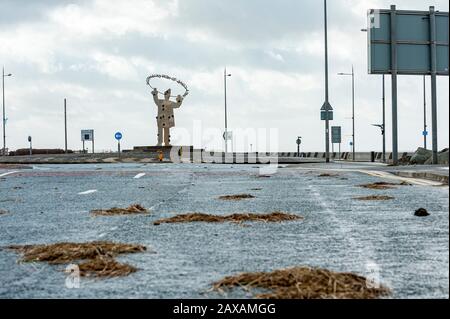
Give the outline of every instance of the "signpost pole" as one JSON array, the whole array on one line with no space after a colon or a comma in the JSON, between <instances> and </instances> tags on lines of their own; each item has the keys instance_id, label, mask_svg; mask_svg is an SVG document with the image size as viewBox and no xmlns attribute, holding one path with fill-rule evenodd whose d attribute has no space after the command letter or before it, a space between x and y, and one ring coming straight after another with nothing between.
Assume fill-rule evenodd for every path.
<instances>
[{"instance_id":1,"label":"signpost pole","mask_svg":"<svg viewBox=\"0 0 450 319\"><path fill-rule=\"evenodd\" d=\"M65 135L65 151L66 155L68 153L67 134L67 114L66 105L67 107L66 102L66 97L64 100L64 119Z\"/></svg>"},{"instance_id":2,"label":"signpost pole","mask_svg":"<svg viewBox=\"0 0 450 319\"><path fill-rule=\"evenodd\" d=\"M393 153L393 165L396 166L398 165L398 125L397 102L397 75L398 71L397 66L397 49L396 10L396 6L392 4L391 9L390 17L391 25L391 62L392 86L392 139L393 145L392 149Z\"/></svg>"},{"instance_id":3,"label":"signpost pole","mask_svg":"<svg viewBox=\"0 0 450 319\"><path fill-rule=\"evenodd\" d=\"M431 60L431 89L432 107L431 105L432 113L432 148L433 154L432 156L433 164L438 164L438 152L437 119L437 59L436 36L436 20L435 9L432 5L430 8L430 26Z\"/></svg>"},{"instance_id":4,"label":"signpost pole","mask_svg":"<svg viewBox=\"0 0 450 319\"><path fill-rule=\"evenodd\" d=\"M118 142L118 156L120 160L121 157L121 152L120 139Z\"/></svg>"}]
</instances>

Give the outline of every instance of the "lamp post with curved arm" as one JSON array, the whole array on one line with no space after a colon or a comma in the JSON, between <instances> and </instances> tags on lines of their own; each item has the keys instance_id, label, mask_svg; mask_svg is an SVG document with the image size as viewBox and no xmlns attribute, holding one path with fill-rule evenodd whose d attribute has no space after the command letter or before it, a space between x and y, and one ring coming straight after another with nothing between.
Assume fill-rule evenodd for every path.
<instances>
[{"instance_id":1,"label":"lamp post with curved arm","mask_svg":"<svg viewBox=\"0 0 450 319\"><path fill-rule=\"evenodd\" d=\"M5 74L5 71L3 66L2 73L2 82L3 102L2 106L3 114L2 118L3 128L3 156L6 156L6 123L5 104L5 82L4 84L5 77L9 77L13 75L11 74Z\"/></svg>"}]
</instances>

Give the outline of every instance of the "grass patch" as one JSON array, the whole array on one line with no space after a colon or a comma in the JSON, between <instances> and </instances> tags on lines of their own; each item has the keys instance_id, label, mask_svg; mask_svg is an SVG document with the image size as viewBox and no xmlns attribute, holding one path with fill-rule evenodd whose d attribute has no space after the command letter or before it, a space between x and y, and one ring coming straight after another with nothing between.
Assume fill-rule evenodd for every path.
<instances>
[{"instance_id":1,"label":"grass patch","mask_svg":"<svg viewBox=\"0 0 450 319\"><path fill-rule=\"evenodd\" d=\"M248 194L241 194L237 195L230 195L220 196L219 199L222 200L233 201L237 201L247 199L251 199L255 198L255 196Z\"/></svg>"},{"instance_id":2,"label":"grass patch","mask_svg":"<svg viewBox=\"0 0 450 319\"><path fill-rule=\"evenodd\" d=\"M236 287L240 287L249 290L256 288L269 290L269 292L261 294L256 294L255 298L268 299L373 299L390 295L390 290L383 286L376 288L367 285L367 279L361 276L351 273L338 273L323 269L303 267L298 267L280 270L276 270L272 272L263 272L245 273L234 276L227 277L213 284L213 290L222 292L226 289L230 289Z\"/></svg>"},{"instance_id":3,"label":"grass patch","mask_svg":"<svg viewBox=\"0 0 450 319\"><path fill-rule=\"evenodd\" d=\"M127 208L119 208L115 207L107 210L93 210L92 209L91 214L95 216L115 216L126 215L147 214L148 210L140 205L136 204L132 205Z\"/></svg>"},{"instance_id":4,"label":"grass patch","mask_svg":"<svg viewBox=\"0 0 450 319\"><path fill-rule=\"evenodd\" d=\"M125 276L137 270L135 267L117 262L114 258L119 255L124 254L137 253L146 251L146 247L141 245L115 243L113 242L99 241L98 242L82 243L60 243L45 245L13 245L5 248L16 251L22 254L21 262L46 262L51 265L70 264L76 262L82 262L78 264L81 276L112 277L121 276Z\"/></svg>"},{"instance_id":5,"label":"grass patch","mask_svg":"<svg viewBox=\"0 0 450 319\"><path fill-rule=\"evenodd\" d=\"M161 219L154 222L154 225L159 225L164 223L168 224L177 223L192 223L196 222L219 223L232 222L232 223L255 222L279 222L292 221L296 220L303 219L303 217L296 215L279 212L274 212L269 214L255 214L251 213L243 214L235 214L223 216L198 213L184 214L165 219Z\"/></svg>"}]
</instances>

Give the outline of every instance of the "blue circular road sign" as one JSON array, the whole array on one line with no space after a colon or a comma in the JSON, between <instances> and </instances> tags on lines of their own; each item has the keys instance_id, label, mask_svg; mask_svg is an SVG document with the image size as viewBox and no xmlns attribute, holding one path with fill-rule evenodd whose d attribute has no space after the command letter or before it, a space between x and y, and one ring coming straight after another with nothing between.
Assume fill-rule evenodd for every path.
<instances>
[{"instance_id":1,"label":"blue circular road sign","mask_svg":"<svg viewBox=\"0 0 450 319\"><path fill-rule=\"evenodd\" d=\"M122 133L121 132L117 132L116 134L115 132L115 139L119 141L122 139Z\"/></svg>"}]
</instances>

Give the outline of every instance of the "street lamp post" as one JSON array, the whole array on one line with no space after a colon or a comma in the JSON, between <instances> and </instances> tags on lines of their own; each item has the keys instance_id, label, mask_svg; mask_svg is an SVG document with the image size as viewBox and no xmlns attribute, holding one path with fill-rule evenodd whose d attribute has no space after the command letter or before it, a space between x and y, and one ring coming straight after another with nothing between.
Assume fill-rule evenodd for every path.
<instances>
[{"instance_id":1,"label":"street lamp post","mask_svg":"<svg viewBox=\"0 0 450 319\"><path fill-rule=\"evenodd\" d=\"M225 105L225 132L224 136L225 142L225 153L227 153L228 149L228 127L227 108L227 77L231 77L231 74L228 74L226 68L224 70L224 87Z\"/></svg>"},{"instance_id":2,"label":"street lamp post","mask_svg":"<svg viewBox=\"0 0 450 319\"><path fill-rule=\"evenodd\" d=\"M428 135L427 126L427 110L426 91L426 77L424 74L423 79L423 95L424 113L424 129L423 133L424 139L424 148L427 149L427 133Z\"/></svg>"},{"instance_id":3,"label":"street lamp post","mask_svg":"<svg viewBox=\"0 0 450 319\"><path fill-rule=\"evenodd\" d=\"M386 163L386 140L385 136L386 128L385 113L386 115L385 108L385 76L383 73L382 78L382 124L372 124L372 126L381 128L383 153L382 158L383 163Z\"/></svg>"},{"instance_id":4,"label":"street lamp post","mask_svg":"<svg viewBox=\"0 0 450 319\"><path fill-rule=\"evenodd\" d=\"M324 26L325 48L325 101L321 109L322 120L325 120L325 132L326 144L325 142L326 150L326 163L330 163L330 130L329 121L332 120L333 109L329 101L329 87L328 64L328 34L327 11L327 2L328 1L324 0Z\"/></svg>"},{"instance_id":5,"label":"street lamp post","mask_svg":"<svg viewBox=\"0 0 450 319\"><path fill-rule=\"evenodd\" d=\"M352 78L352 153L353 161L355 161L355 83L354 68L352 64L352 72L350 73L338 73L338 75L343 76L351 76Z\"/></svg>"},{"instance_id":6,"label":"street lamp post","mask_svg":"<svg viewBox=\"0 0 450 319\"><path fill-rule=\"evenodd\" d=\"M3 113L2 120L3 118L2 124L3 122L3 156L6 156L6 123L5 104L5 85L4 81L5 77L9 77L13 75L11 74L6 74L5 76L4 66L2 69L2 82L3 102L3 108L2 106Z\"/></svg>"}]
</instances>

